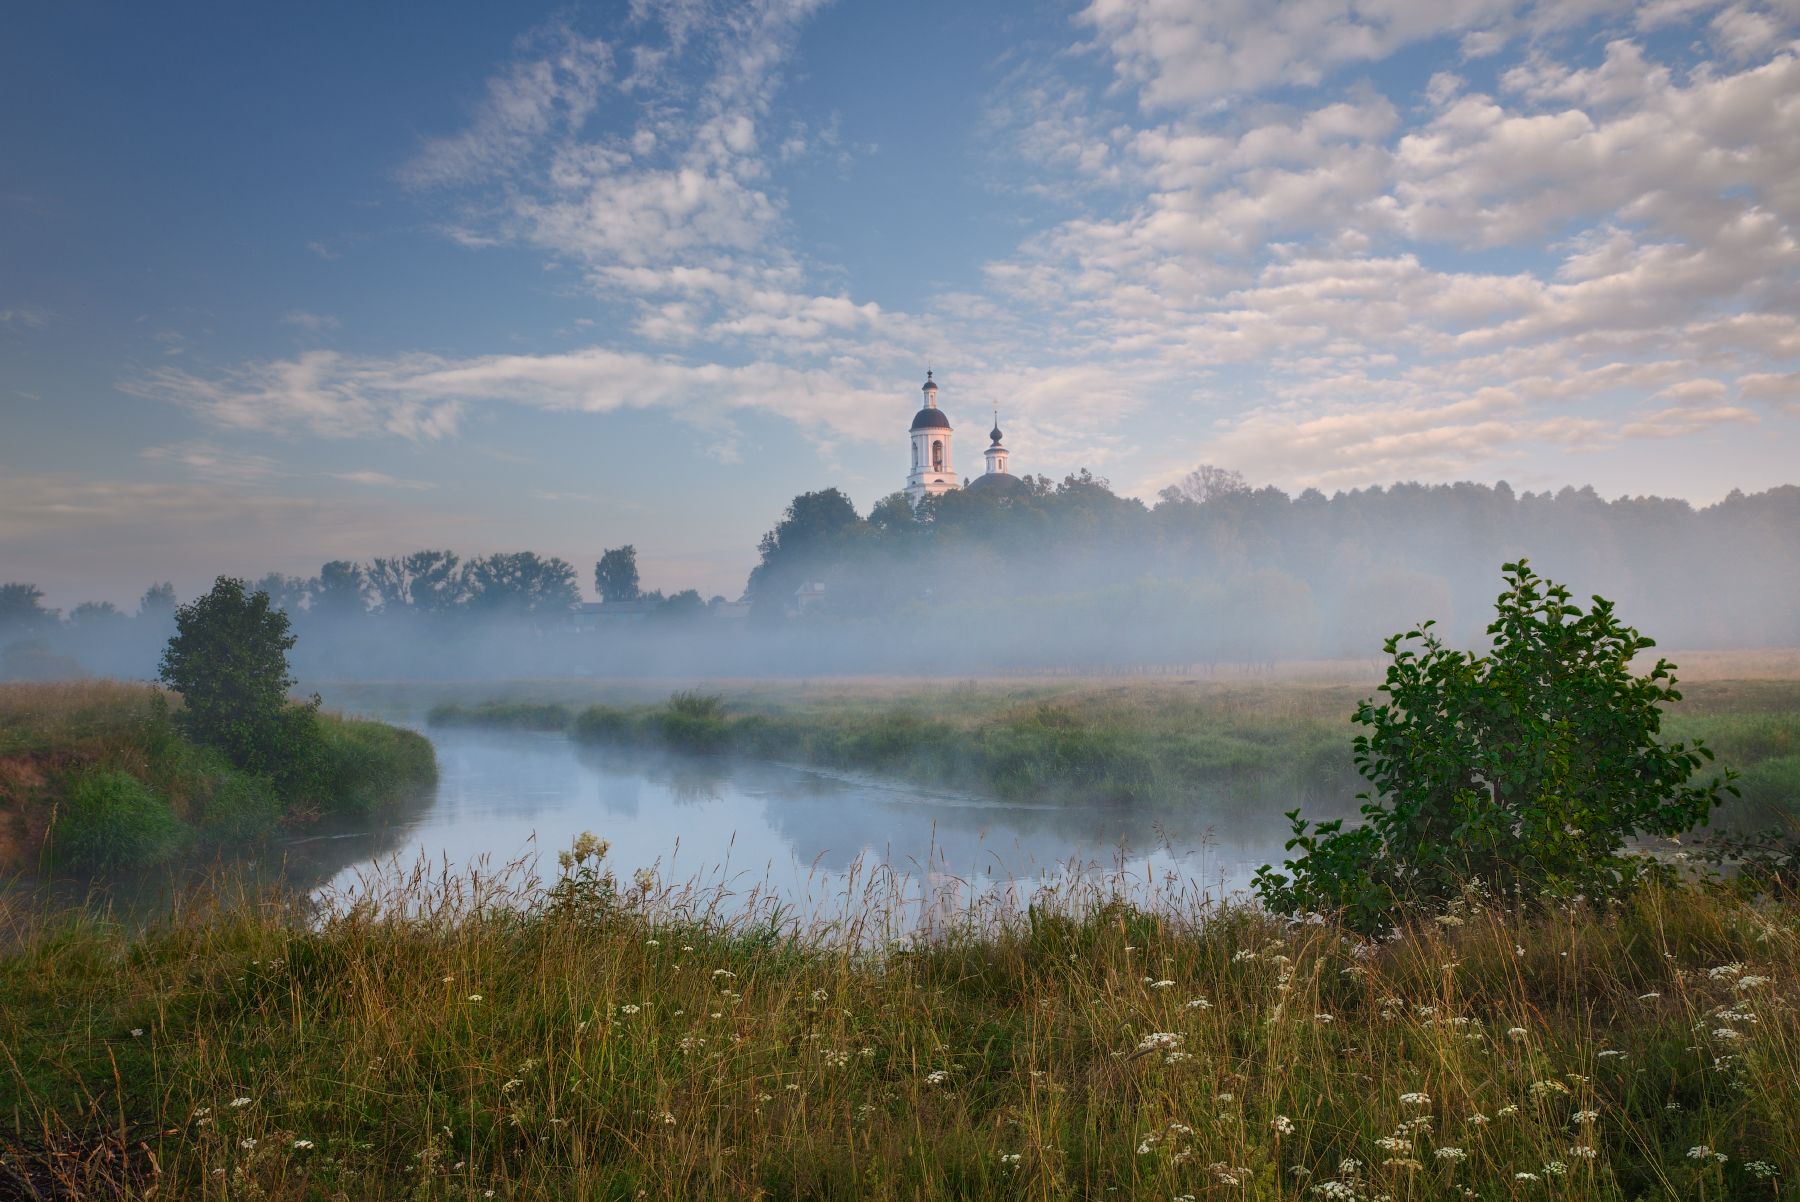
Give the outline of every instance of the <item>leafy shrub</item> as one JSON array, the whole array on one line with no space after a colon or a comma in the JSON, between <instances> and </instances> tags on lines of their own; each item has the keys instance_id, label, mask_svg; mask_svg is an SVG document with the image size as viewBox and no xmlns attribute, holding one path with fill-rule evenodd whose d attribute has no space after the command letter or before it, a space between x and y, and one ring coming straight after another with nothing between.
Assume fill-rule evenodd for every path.
<instances>
[{"instance_id":1,"label":"leafy shrub","mask_svg":"<svg viewBox=\"0 0 1800 1202\"><path fill-rule=\"evenodd\" d=\"M316 748L310 766L306 794L319 811L338 814L366 815L436 782L435 756L429 740L416 732L383 724L328 717L318 720L315 729Z\"/></svg>"},{"instance_id":2,"label":"leafy shrub","mask_svg":"<svg viewBox=\"0 0 1800 1202\"><path fill-rule=\"evenodd\" d=\"M632 729L631 717L624 711L613 707L594 705L585 709L575 717L572 728L574 736L580 740L590 742L602 742L621 741L628 737Z\"/></svg>"},{"instance_id":3,"label":"leafy shrub","mask_svg":"<svg viewBox=\"0 0 1800 1202\"><path fill-rule=\"evenodd\" d=\"M1387 640L1386 701L1364 700L1353 719L1370 730L1354 739L1356 768L1372 788L1361 795L1364 824L1346 831L1340 820L1311 825L1292 810L1291 876L1262 868L1255 885L1264 903L1280 913L1336 911L1361 930L1391 927L1404 905L1442 905L1475 886L1528 898L1613 895L1640 877L1650 862L1624 853L1626 841L1639 834L1675 835L1707 822L1723 791L1736 793L1729 771L1701 785L1693 777L1713 753L1702 743L1661 742L1662 706L1679 699L1672 664L1660 658L1647 675L1633 675L1630 661L1655 643L1617 620L1611 603L1597 596L1588 612L1571 603L1566 589L1536 577L1524 560L1503 566L1508 588L1497 599L1491 651L1484 656L1446 648L1428 623Z\"/></svg>"},{"instance_id":4,"label":"leafy shrub","mask_svg":"<svg viewBox=\"0 0 1800 1202\"><path fill-rule=\"evenodd\" d=\"M679 690L671 696L668 706L659 721L662 737L670 747L687 751L714 751L724 746L728 733L727 720L723 698L718 695Z\"/></svg>"},{"instance_id":5,"label":"leafy shrub","mask_svg":"<svg viewBox=\"0 0 1800 1202\"><path fill-rule=\"evenodd\" d=\"M152 866L169 860L184 842L184 827L165 801L135 777L120 771L92 770L79 774L71 783L57 813L49 837L50 856L61 866L103 871Z\"/></svg>"},{"instance_id":6,"label":"leafy shrub","mask_svg":"<svg viewBox=\"0 0 1800 1202\"><path fill-rule=\"evenodd\" d=\"M207 779L205 793L196 797L192 818L206 842L222 846L243 846L261 841L276 829L282 814L282 802L268 778L225 769Z\"/></svg>"}]
</instances>

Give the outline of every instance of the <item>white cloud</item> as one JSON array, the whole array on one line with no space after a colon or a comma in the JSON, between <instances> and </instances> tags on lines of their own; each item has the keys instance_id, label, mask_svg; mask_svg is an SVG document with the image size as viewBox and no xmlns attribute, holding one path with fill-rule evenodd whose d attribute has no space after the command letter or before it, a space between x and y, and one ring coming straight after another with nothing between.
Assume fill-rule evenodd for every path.
<instances>
[{"instance_id":1,"label":"white cloud","mask_svg":"<svg viewBox=\"0 0 1800 1202\"><path fill-rule=\"evenodd\" d=\"M291 325L311 333L321 333L340 329L341 323L337 317L327 314L317 314L300 310L293 310L284 315L280 320L285 324Z\"/></svg>"}]
</instances>

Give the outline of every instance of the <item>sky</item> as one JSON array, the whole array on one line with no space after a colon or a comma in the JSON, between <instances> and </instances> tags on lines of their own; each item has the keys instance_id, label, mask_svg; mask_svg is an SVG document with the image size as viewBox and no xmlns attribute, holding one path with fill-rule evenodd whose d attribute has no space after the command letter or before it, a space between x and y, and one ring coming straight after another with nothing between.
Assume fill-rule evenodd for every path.
<instances>
[{"instance_id":1,"label":"sky","mask_svg":"<svg viewBox=\"0 0 1800 1202\"><path fill-rule=\"evenodd\" d=\"M193 595L217 574L314 573L321 562L448 546L466 555L529 548L574 562L587 589L602 548L636 544L646 586L738 595L762 534L796 493L837 485L864 510L905 483L909 424L928 365L956 430L955 469L972 477L996 409L1016 472L1061 476L1085 467L1145 500L1202 462L1292 491L1463 479L1694 500L1800 482L1800 1L1102 0L1034 3L641 0L611 5L136 4L67 0L9 9L0 43L0 580L35 581L53 605L132 600L154 579Z\"/></svg>"}]
</instances>

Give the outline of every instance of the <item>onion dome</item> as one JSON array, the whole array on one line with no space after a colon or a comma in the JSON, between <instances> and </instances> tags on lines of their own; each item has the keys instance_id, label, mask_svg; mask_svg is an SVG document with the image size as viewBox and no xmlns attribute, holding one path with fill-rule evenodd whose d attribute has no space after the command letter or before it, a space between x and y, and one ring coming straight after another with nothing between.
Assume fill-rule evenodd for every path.
<instances>
[{"instance_id":1,"label":"onion dome","mask_svg":"<svg viewBox=\"0 0 1800 1202\"><path fill-rule=\"evenodd\" d=\"M931 428L951 429L951 423L943 411L933 406L928 406L918 411L914 418L910 429L914 431Z\"/></svg>"},{"instance_id":2,"label":"onion dome","mask_svg":"<svg viewBox=\"0 0 1800 1202\"><path fill-rule=\"evenodd\" d=\"M928 368L927 379L921 387L922 392L934 393L939 389L932 378L933 372Z\"/></svg>"}]
</instances>

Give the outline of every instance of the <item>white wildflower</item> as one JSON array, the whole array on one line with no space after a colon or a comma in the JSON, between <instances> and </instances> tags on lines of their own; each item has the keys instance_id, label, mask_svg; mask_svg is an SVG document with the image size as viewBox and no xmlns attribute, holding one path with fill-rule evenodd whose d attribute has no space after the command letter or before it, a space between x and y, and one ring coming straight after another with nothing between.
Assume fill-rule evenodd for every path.
<instances>
[{"instance_id":1,"label":"white wildflower","mask_svg":"<svg viewBox=\"0 0 1800 1202\"><path fill-rule=\"evenodd\" d=\"M1162 1032L1152 1032L1145 1035L1139 1042L1137 1046L1137 1052L1147 1052L1157 1050L1170 1050L1180 1048L1183 1042L1183 1037L1180 1033Z\"/></svg>"},{"instance_id":2,"label":"white wildflower","mask_svg":"<svg viewBox=\"0 0 1800 1202\"><path fill-rule=\"evenodd\" d=\"M1292 1134L1295 1130L1295 1126L1291 1119L1283 1115L1278 1115L1272 1121L1271 1126L1276 1133L1282 1135Z\"/></svg>"},{"instance_id":3,"label":"white wildflower","mask_svg":"<svg viewBox=\"0 0 1800 1202\"><path fill-rule=\"evenodd\" d=\"M1598 1117L1598 1111L1593 1109L1577 1110L1572 1117L1572 1121L1578 1125L1585 1125L1594 1123Z\"/></svg>"},{"instance_id":4,"label":"white wildflower","mask_svg":"<svg viewBox=\"0 0 1800 1202\"><path fill-rule=\"evenodd\" d=\"M1400 1095L1399 1100L1402 1105L1425 1106L1432 1104L1429 1096L1422 1092L1410 1092Z\"/></svg>"},{"instance_id":5,"label":"white wildflower","mask_svg":"<svg viewBox=\"0 0 1800 1202\"><path fill-rule=\"evenodd\" d=\"M927 1075L925 1079L928 1084L937 1085L945 1084L949 1079L949 1073L944 1070L940 1069L933 1071Z\"/></svg>"},{"instance_id":6,"label":"white wildflower","mask_svg":"<svg viewBox=\"0 0 1800 1202\"><path fill-rule=\"evenodd\" d=\"M1193 1010L1197 1009L1201 1010L1210 1009L1212 1005L1208 999L1204 997L1195 997L1185 1003L1184 1009Z\"/></svg>"},{"instance_id":7,"label":"white wildflower","mask_svg":"<svg viewBox=\"0 0 1800 1202\"><path fill-rule=\"evenodd\" d=\"M1593 1160L1597 1158L1597 1151L1594 1147L1587 1145L1571 1145L1568 1150L1568 1154L1579 1159L1588 1160Z\"/></svg>"},{"instance_id":8,"label":"white wildflower","mask_svg":"<svg viewBox=\"0 0 1800 1202\"><path fill-rule=\"evenodd\" d=\"M294 1140L292 1145L295 1150L312 1150L316 1146L314 1142L307 1139L301 1138Z\"/></svg>"},{"instance_id":9,"label":"white wildflower","mask_svg":"<svg viewBox=\"0 0 1800 1202\"><path fill-rule=\"evenodd\" d=\"M1151 982L1149 987L1153 989L1160 990L1172 988L1176 982L1170 979L1160 979Z\"/></svg>"},{"instance_id":10,"label":"white wildflower","mask_svg":"<svg viewBox=\"0 0 1800 1202\"><path fill-rule=\"evenodd\" d=\"M1467 1159L1467 1154L1465 1150L1459 1147L1449 1146L1440 1146L1433 1151L1437 1159L1445 1161L1461 1161Z\"/></svg>"},{"instance_id":11,"label":"white wildflower","mask_svg":"<svg viewBox=\"0 0 1800 1202\"><path fill-rule=\"evenodd\" d=\"M235 1109L240 1109L252 1104L252 1099L248 1097L237 1097L230 1102L230 1106Z\"/></svg>"}]
</instances>

